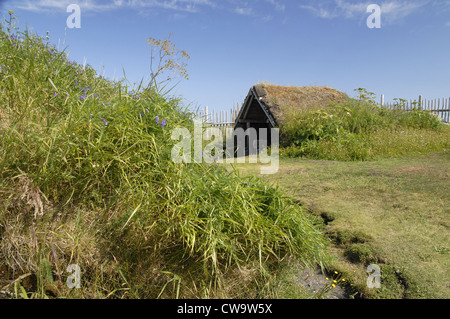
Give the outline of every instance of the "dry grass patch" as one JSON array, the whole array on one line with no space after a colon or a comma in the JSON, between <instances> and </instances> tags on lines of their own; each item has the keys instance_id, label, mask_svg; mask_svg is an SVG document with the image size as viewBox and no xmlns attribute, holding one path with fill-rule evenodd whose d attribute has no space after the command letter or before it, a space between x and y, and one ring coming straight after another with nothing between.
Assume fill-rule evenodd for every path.
<instances>
[{"instance_id":1,"label":"dry grass patch","mask_svg":"<svg viewBox=\"0 0 450 319\"><path fill-rule=\"evenodd\" d=\"M259 95L275 117L279 125L283 125L287 117L288 117L294 113L307 110L315 110L330 106L335 103L344 102L348 100L349 98L346 94L335 89L327 87L307 86L301 87L285 86L281 86L263 83L256 85L256 89Z\"/></svg>"}]
</instances>

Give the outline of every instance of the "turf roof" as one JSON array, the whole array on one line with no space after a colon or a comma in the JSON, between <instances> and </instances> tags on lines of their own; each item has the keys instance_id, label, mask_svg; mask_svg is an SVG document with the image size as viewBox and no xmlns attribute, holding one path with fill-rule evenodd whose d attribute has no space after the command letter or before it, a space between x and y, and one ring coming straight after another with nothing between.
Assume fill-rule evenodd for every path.
<instances>
[{"instance_id":1,"label":"turf roof","mask_svg":"<svg viewBox=\"0 0 450 319\"><path fill-rule=\"evenodd\" d=\"M315 110L328 107L336 103L344 102L349 99L348 95L335 89L327 87L307 86L302 87L286 86L281 86L263 83L253 86L260 99L265 105L268 111L272 114L279 125L282 125L289 114L300 111L309 110Z\"/></svg>"}]
</instances>

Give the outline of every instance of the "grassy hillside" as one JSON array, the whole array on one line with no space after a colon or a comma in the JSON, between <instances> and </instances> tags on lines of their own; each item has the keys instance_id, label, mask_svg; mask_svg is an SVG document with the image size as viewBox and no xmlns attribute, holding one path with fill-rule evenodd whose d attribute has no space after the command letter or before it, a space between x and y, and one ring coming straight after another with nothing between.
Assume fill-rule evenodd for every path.
<instances>
[{"instance_id":1,"label":"grassy hillside","mask_svg":"<svg viewBox=\"0 0 450 319\"><path fill-rule=\"evenodd\" d=\"M0 32L0 287L8 296L27 298L66 297L100 298L253 297L273 296L270 280L282 259L289 256L304 264L323 265L327 262L326 241L321 230L314 225L315 220L278 189L267 186L263 181L253 178L242 178L214 164L175 164L171 159L171 130L178 126L192 128L190 117L178 100L159 91L153 86L144 86L131 90L124 81L115 82L102 78L88 64L84 67L68 59L66 53L59 51L44 37L14 29L12 16L2 24ZM71 289L65 284L71 273L67 267L75 263L81 270L81 289Z\"/></svg>"}]
</instances>

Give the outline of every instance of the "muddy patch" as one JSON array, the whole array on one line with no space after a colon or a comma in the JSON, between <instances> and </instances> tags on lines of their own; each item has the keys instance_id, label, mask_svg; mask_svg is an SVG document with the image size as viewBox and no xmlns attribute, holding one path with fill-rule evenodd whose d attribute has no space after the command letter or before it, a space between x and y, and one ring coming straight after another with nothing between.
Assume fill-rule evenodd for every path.
<instances>
[{"instance_id":1,"label":"muddy patch","mask_svg":"<svg viewBox=\"0 0 450 319\"><path fill-rule=\"evenodd\" d=\"M338 280L331 278L322 272L320 268L316 269L307 268L299 272L299 273L295 278L296 283L307 289L309 291L314 295L326 299L349 299L349 294L346 289L340 286Z\"/></svg>"}]
</instances>

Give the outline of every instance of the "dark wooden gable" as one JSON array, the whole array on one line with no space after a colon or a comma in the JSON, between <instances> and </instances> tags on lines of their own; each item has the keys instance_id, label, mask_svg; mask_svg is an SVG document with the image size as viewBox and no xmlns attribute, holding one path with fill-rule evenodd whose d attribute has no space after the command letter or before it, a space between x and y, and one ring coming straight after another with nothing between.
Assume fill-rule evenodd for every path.
<instances>
[{"instance_id":1,"label":"dark wooden gable","mask_svg":"<svg viewBox=\"0 0 450 319\"><path fill-rule=\"evenodd\" d=\"M240 127L246 129L250 127L256 127L254 128L263 127L276 127L277 123L265 104L261 99L254 87L252 87L249 92L239 113L235 123L235 129Z\"/></svg>"}]
</instances>

